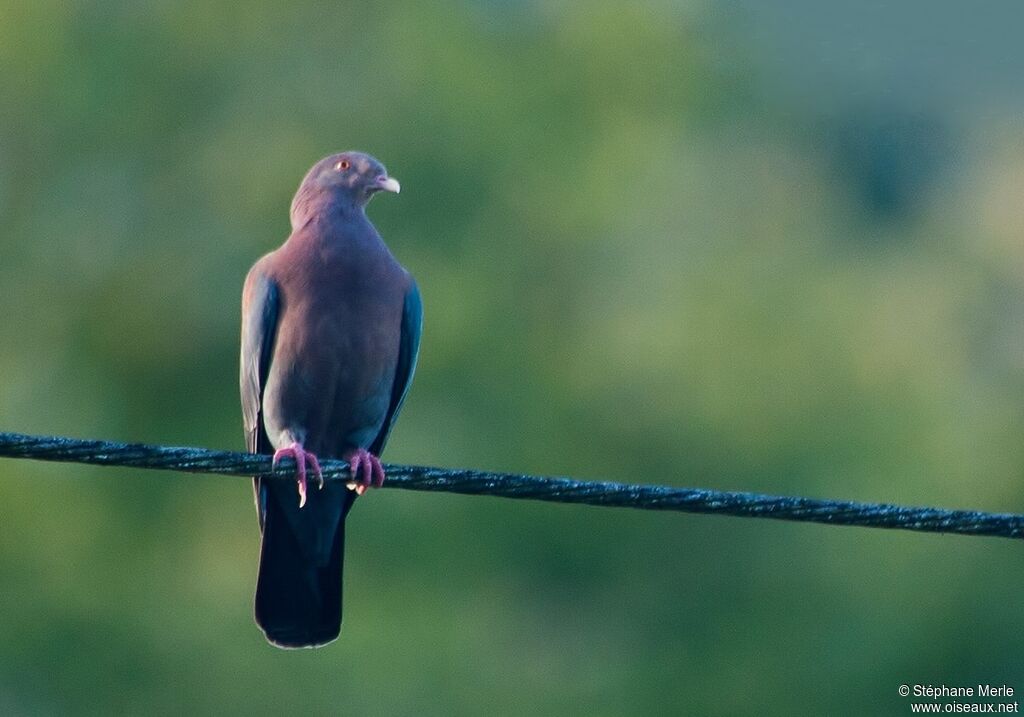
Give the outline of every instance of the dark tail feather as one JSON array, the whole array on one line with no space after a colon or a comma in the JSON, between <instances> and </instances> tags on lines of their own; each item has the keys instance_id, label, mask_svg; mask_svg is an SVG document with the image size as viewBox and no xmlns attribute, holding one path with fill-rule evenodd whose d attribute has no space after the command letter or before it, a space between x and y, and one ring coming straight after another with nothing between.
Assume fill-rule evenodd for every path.
<instances>
[{"instance_id":1,"label":"dark tail feather","mask_svg":"<svg viewBox=\"0 0 1024 717\"><path fill-rule=\"evenodd\" d=\"M330 558L325 565L319 567L313 563L307 551L302 551L275 500L267 500L259 570L255 600L255 620L271 643L286 648L317 647L337 639L340 631L342 610L342 572L344 548L344 517L336 531Z\"/></svg>"}]
</instances>

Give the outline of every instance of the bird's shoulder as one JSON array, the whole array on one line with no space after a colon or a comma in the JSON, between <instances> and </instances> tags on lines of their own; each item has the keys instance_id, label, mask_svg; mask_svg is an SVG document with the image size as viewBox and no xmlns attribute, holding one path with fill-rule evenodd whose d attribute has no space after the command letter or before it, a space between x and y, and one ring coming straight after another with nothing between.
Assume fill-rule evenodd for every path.
<instances>
[{"instance_id":1,"label":"bird's shoulder","mask_svg":"<svg viewBox=\"0 0 1024 717\"><path fill-rule=\"evenodd\" d=\"M262 257L252 265L247 274L243 286L242 300L244 306L248 306L251 300L256 296L265 292L268 285L276 282L273 269L273 255L277 252L270 252Z\"/></svg>"},{"instance_id":2,"label":"bird's shoulder","mask_svg":"<svg viewBox=\"0 0 1024 717\"><path fill-rule=\"evenodd\" d=\"M253 291L263 283L271 283L282 289L298 280L300 284L312 273L316 271L322 260L317 244L300 235L300 230L292 233L282 245L261 257L249 270L243 290L243 294Z\"/></svg>"}]
</instances>

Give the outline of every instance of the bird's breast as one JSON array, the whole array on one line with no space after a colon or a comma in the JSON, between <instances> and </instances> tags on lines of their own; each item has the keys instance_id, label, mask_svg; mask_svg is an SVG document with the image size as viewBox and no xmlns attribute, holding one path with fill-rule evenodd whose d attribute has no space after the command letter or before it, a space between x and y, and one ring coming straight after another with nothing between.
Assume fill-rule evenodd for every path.
<instances>
[{"instance_id":1,"label":"bird's breast","mask_svg":"<svg viewBox=\"0 0 1024 717\"><path fill-rule=\"evenodd\" d=\"M310 451L336 457L349 448L368 447L380 431L388 411L399 351L404 294L386 266L355 267L319 267L301 279L304 285L291 287L282 281L282 306L273 358L264 396L264 415L268 435L276 446L300 439Z\"/></svg>"}]
</instances>

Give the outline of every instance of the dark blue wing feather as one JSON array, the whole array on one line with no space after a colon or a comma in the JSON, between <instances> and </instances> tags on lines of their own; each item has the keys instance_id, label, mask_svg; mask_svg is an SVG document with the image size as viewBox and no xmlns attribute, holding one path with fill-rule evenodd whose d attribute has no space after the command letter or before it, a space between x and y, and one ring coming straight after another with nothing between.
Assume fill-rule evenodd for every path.
<instances>
[{"instance_id":1,"label":"dark blue wing feather","mask_svg":"<svg viewBox=\"0 0 1024 717\"><path fill-rule=\"evenodd\" d=\"M413 281L405 297L402 320L400 345L397 365L388 412L380 432L370 447L370 452L379 457L383 449L410 387L417 362L422 325L422 304L417 284Z\"/></svg>"},{"instance_id":2,"label":"dark blue wing feather","mask_svg":"<svg viewBox=\"0 0 1024 717\"><path fill-rule=\"evenodd\" d=\"M279 313L279 289L272 280L260 274L255 274L248 279L250 292L247 305L243 307L240 367L240 389L247 450L251 453L270 453L273 449L263 427L262 406L263 393L270 366ZM259 490L259 478L253 480L261 528L265 517L265 506Z\"/></svg>"}]
</instances>

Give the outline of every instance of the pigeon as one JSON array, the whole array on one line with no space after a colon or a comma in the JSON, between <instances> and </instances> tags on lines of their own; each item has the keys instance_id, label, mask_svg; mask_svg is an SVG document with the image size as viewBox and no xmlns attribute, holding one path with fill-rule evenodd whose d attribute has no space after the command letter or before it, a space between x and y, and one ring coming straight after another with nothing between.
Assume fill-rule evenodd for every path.
<instances>
[{"instance_id":1,"label":"pigeon","mask_svg":"<svg viewBox=\"0 0 1024 717\"><path fill-rule=\"evenodd\" d=\"M422 305L416 281L395 259L364 212L368 202L378 191L399 193L400 185L374 157L358 152L343 152L321 159L306 174L290 206L291 234L282 246L258 260L248 273L243 289L240 370L240 392L247 448L251 453L272 454L274 466L286 457L295 462L295 482L255 476L254 487L261 542L254 615L269 642L283 648L317 647L335 640L341 631L344 522L357 496L386 479L379 458L409 389L417 361L422 324ZM350 481L324 482L318 458L342 459L350 464ZM314 477L317 488L311 489L306 476Z\"/></svg>"}]
</instances>

